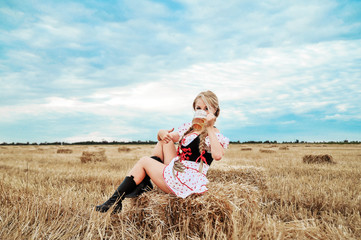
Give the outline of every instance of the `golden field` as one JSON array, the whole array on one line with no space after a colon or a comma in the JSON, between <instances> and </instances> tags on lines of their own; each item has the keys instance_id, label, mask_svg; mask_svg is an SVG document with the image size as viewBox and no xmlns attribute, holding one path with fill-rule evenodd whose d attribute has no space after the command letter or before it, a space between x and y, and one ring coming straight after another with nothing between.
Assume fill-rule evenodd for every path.
<instances>
[{"instance_id":1,"label":"golden field","mask_svg":"<svg viewBox=\"0 0 361 240\"><path fill-rule=\"evenodd\" d=\"M137 159L143 156L150 156L153 145L45 146L0 146L0 239L248 239L361 239L361 145L283 144L274 145L260 144L232 144L221 161L213 163L208 173L210 182L208 192L200 196L191 196L183 200L155 190L142 195L136 199L125 199L122 214L102 214L94 211L94 206L103 203L113 192ZM332 156L334 164L325 163L307 164L302 161L303 156L311 154L327 154ZM102 152L105 161L81 161L84 152Z\"/></svg>"}]
</instances>

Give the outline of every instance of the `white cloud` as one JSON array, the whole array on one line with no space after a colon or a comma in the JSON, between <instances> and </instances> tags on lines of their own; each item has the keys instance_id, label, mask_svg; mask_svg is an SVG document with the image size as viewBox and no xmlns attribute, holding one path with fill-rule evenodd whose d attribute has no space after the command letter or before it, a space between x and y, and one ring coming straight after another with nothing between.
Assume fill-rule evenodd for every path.
<instances>
[{"instance_id":1,"label":"white cloud","mask_svg":"<svg viewBox=\"0 0 361 240\"><path fill-rule=\"evenodd\" d=\"M195 94L189 97L189 93L182 94L176 86L166 82L157 82L153 83L139 84L122 87L106 89L100 89L85 98L79 97L66 98L58 97L49 97L44 99L44 102L36 103L31 103L13 106L4 106L0 107L0 115L3 116L0 121L7 122L29 117L50 114L61 114L84 113L102 116L116 117L120 116L124 118L139 116L150 113L160 114L170 116L178 116L187 111L190 113L193 99Z\"/></svg>"},{"instance_id":2,"label":"white cloud","mask_svg":"<svg viewBox=\"0 0 361 240\"><path fill-rule=\"evenodd\" d=\"M360 113L352 115L347 114L343 114L336 113L336 114L331 115L327 115L321 119L324 120L334 120L347 121L354 120L358 121L361 120L361 115Z\"/></svg>"},{"instance_id":3,"label":"white cloud","mask_svg":"<svg viewBox=\"0 0 361 240\"><path fill-rule=\"evenodd\" d=\"M124 139L126 138L120 139L118 139L113 137L105 136L104 133L100 132L92 132L84 135L74 136L73 136L65 138L62 140L61 141L69 143L81 142L92 141L99 142L106 141L110 142L115 141L125 141L123 142L132 141L129 139Z\"/></svg>"},{"instance_id":4,"label":"white cloud","mask_svg":"<svg viewBox=\"0 0 361 240\"><path fill-rule=\"evenodd\" d=\"M115 116L125 115L129 116L130 112L166 114L172 116L178 116L183 112L189 111L194 97L201 91L210 89L218 95L222 105L228 108L243 107L242 112L236 115L242 120L248 119L249 115L276 114L280 115L289 112L300 114L316 110L323 111L331 106L335 106L338 111L346 111L356 104L360 98L348 99L339 94L339 89L346 89L350 83L356 84L358 75L349 74L349 78L341 82L333 79L332 72L345 71L344 66L352 64L352 59L357 59L361 54L360 41L346 41L328 42L321 44L306 45L296 49L288 47L284 48L270 48L257 50L249 58L245 59L226 62L197 64L181 70L155 76L159 80L151 82L130 84L122 87L102 88L96 89L86 97L73 97L69 98L55 97L48 97L42 104L21 105L17 111L14 107L15 115L48 112L58 112L62 113L77 112ZM82 69L70 69L68 74L58 78L64 84L84 86L90 82L85 79L76 78L87 71L86 67ZM349 91L358 91L358 87ZM0 111L7 111L5 106ZM324 79L319 77L326 73Z\"/></svg>"},{"instance_id":5,"label":"white cloud","mask_svg":"<svg viewBox=\"0 0 361 240\"><path fill-rule=\"evenodd\" d=\"M0 13L4 16L9 17L7 18L12 18L14 20L18 20L22 18L23 16L24 18L24 13L21 11L13 9L11 9L7 7L0 7Z\"/></svg>"},{"instance_id":6,"label":"white cloud","mask_svg":"<svg viewBox=\"0 0 361 240\"><path fill-rule=\"evenodd\" d=\"M280 122L280 124L285 125L290 125L296 123L296 121L295 120L292 120L288 121Z\"/></svg>"},{"instance_id":7,"label":"white cloud","mask_svg":"<svg viewBox=\"0 0 361 240\"><path fill-rule=\"evenodd\" d=\"M345 117L339 114L335 114L333 115L328 115L323 118L326 120L330 120L341 119Z\"/></svg>"},{"instance_id":8,"label":"white cloud","mask_svg":"<svg viewBox=\"0 0 361 240\"><path fill-rule=\"evenodd\" d=\"M224 109L221 108L220 115L220 119L216 121L218 122L216 123L221 123L221 127L225 125L229 127L227 128L231 128L237 126L244 126L253 125L253 123L249 118L247 113L246 113L241 109L228 106L230 107L228 107Z\"/></svg>"},{"instance_id":9,"label":"white cloud","mask_svg":"<svg viewBox=\"0 0 361 240\"><path fill-rule=\"evenodd\" d=\"M336 106L336 109L340 112L346 112L348 108L348 104L340 104Z\"/></svg>"}]
</instances>

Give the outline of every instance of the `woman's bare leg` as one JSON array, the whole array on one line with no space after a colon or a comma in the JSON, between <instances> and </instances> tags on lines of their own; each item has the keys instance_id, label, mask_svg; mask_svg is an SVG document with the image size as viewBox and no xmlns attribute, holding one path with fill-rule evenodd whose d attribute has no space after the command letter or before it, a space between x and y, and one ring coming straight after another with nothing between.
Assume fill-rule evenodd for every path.
<instances>
[{"instance_id":1,"label":"woman's bare leg","mask_svg":"<svg viewBox=\"0 0 361 240\"><path fill-rule=\"evenodd\" d=\"M138 161L130 171L127 176L134 176L134 181L135 181L137 185L141 182L142 182L146 174L148 174L153 182L155 184L163 191L167 193L171 192L167 185L166 185L165 181L163 177L163 171L166 165L148 157L143 157Z\"/></svg>"},{"instance_id":2,"label":"woman's bare leg","mask_svg":"<svg viewBox=\"0 0 361 240\"><path fill-rule=\"evenodd\" d=\"M154 162L154 160L158 161L160 160L153 157L154 156L155 156L159 157L162 162L163 163L167 165L176 156L176 152L174 142L166 143L163 141L159 141L153 150L152 158L144 158L147 160ZM149 179L151 179L153 183L154 183L159 186L160 183L153 177L148 174L146 173L144 169L143 173L139 173L140 179L143 179L139 182L137 182L137 187L130 193L124 197L131 198L138 196L143 193L143 192L153 188L153 186ZM129 175L138 176L138 172L136 175L131 174ZM159 187L164 191L167 189ZM164 169L164 166L160 168ZM131 170L136 169L135 167Z\"/></svg>"},{"instance_id":3,"label":"woman's bare leg","mask_svg":"<svg viewBox=\"0 0 361 240\"><path fill-rule=\"evenodd\" d=\"M168 165L173 158L177 155L176 151L175 144L172 142L165 143L164 141L159 141L153 150L153 156L157 156L161 158L164 163L164 164Z\"/></svg>"}]
</instances>

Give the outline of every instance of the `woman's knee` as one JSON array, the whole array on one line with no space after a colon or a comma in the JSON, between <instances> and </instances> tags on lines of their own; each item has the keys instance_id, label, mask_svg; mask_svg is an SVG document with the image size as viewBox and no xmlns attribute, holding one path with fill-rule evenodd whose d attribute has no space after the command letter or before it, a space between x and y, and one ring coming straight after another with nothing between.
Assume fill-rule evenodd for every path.
<instances>
[{"instance_id":1,"label":"woman's knee","mask_svg":"<svg viewBox=\"0 0 361 240\"><path fill-rule=\"evenodd\" d=\"M149 162L149 157L144 157L146 156L142 157L138 160L138 163L142 164L143 166L145 162L146 163L148 160Z\"/></svg>"},{"instance_id":2,"label":"woman's knee","mask_svg":"<svg viewBox=\"0 0 361 240\"><path fill-rule=\"evenodd\" d=\"M149 165L153 165L155 163L153 162L158 162L163 163L159 161L150 157L144 156L146 157L141 157L138 162L140 165L144 167ZM158 158L162 161L162 160L159 156ZM157 161L154 161L155 160Z\"/></svg>"}]
</instances>

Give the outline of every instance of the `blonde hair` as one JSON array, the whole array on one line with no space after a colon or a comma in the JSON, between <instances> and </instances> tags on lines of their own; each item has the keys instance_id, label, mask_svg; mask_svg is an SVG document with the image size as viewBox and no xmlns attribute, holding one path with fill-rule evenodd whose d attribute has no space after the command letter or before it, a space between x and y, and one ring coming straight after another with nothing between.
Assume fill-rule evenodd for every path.
<instances>
[{"instance_id":1,"label":"blonde hair","mask_svg":"<svg viewBox=\"0 0 361 240\"><path fill-rule=\"evenodd\" d=\"M195 110L196 105L196 101L201 98L206 105L209 111L213 110L215 112L211 112L217 117L218 117L220 113L219 102L217 96L210 90L199 93L193 102L193 109ZM200 134L200 138L199 151L201 155L203 151L205 151L206 146L205 139L207 136L207 130L204 128L202 132ZM184 133L179 142L180 146L183 139L186 135L194 130L192 126ZM203 164L201 160L200 171L201 172Z\"/></svg>"},{"instance_id":2,"label":"blonde hair","mask_svg":"<svg viewBox=\"0 0 361 240\"><path fill-rule=\"evenodd\" d=\"M197 95L193 102L193 109L195 110L196 101L200 98L201 98L208 108L208 109L210 112L212 108L214 111L213 115L214 114L217 118L219 116L220 112L219 104L217 96L211 91L207 90L209 91L202 92Z\"/></svg>"}]
</instances>

